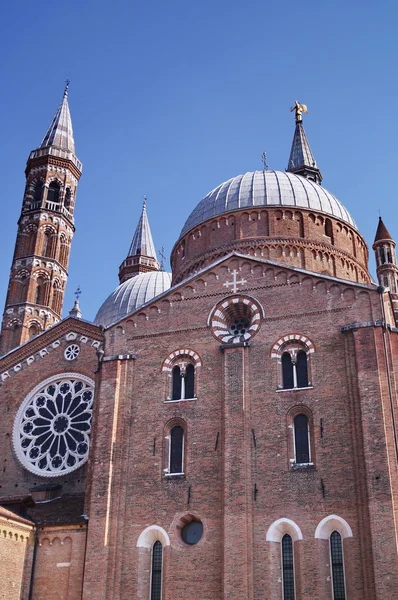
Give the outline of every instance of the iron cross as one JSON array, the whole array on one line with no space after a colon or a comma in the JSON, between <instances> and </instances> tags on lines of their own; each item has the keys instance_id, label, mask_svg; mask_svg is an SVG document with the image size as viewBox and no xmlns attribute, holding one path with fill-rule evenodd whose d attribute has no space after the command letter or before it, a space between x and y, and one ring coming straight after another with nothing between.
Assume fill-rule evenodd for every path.
<instances>
[{"instance_id":1,"label":"iron cross","mask_svg":"<svg viewBox=\"0 0 398 600\"><path fill-rule=\"evenodd\" d=\"M227 282L223 284L228 290L229 286L233 286L231 291L235 293L239 290L237 290L237 285L243 285L248 282L242 278L239 282L237 279L238 272L235 268L232 272L233 280L232 282Z\"/></svg>"}]
</instances>

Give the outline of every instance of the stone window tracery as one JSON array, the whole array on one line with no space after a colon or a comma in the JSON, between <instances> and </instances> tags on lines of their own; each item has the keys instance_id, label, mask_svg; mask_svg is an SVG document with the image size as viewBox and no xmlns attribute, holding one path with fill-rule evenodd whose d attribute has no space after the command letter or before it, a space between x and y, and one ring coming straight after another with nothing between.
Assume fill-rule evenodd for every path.
<instances>
[{"instance_id":1,"label":"stone window tracery","mask_svg":"<svg viewBox=\"0 0 398 600\"><path fill-rule=\"evenodd\" d=\"M58 375L47 380L38 386L26 397L17 414L14 424L13 442L16 453L23 466L30 471L42 476L53 477L71 472L85 463L89 452L94 383L88 378L79 374L67 373L62 376Z\"/></svg>"}]
</instances>

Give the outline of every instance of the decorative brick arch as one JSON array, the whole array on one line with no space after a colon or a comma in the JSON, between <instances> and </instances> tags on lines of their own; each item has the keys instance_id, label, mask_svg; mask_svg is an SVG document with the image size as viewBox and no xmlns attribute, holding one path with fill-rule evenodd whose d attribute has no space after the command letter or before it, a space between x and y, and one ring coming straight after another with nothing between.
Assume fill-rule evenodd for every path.
<instances>
[{"instance_id":1,"label":"decorative brick arch","mask_svg":"<svg viewBox=\"0 0 398 600\"><path fill-rule=\"evenodd\" d=\"M185 348L176 350L169 354L169 355L164 361L162 365L162 371L165 372L170 373L174 365L178 363L180 359L189 358L190 362L194 365L195 369L203 365L199 355L194 351L190 349Z\"/></svg>"},{"instance_id":2,"label":"decorative brick arch","mask_svg":"<svg viewBox=\"0 0 398 600\"><path fill-rule=\"evenodd\" d=\"M343 539L349 537L353 537L353 533L351 528L349 524L341 517L333 514L328 516L321 520L316 529L315 534L315 538L320 539L329 539L331 534L336 531L340 534Z\"/></svg>"},{"instance_id":3,"label":"decorative brick arch","mask_svg":"<svg viewBox=\"0 0 398 600\"><path fill-rule=\"evenodd\" d=\"M137 541L137 547L147 548L151 548L156 541L160 541L164 547L170 545L170 540L169 536L165 530L161 527L156 525L151 525L146 528L140 535Z\"/></svg>"},{"instance_id":4,"label":"decorative brick arch","mask_svg":"<svg viewBox=\"0 0 398 600\"><path fill-rule=\"evenodd\" d=\"M313 343L310 339L305 336L300 334L296 334L292 333L284 336L277 341L273 346L271 350L271 357L280 359L285 346L292 343L297 343L306 350L307 354L315 353L315 348Z\"/></svg>"},{"instance_id":5,"label":"decorative brick arch","mask_svg":"<svg viewBox=\"0 0 398 600\"><path fill-rule=\"evenodd\" d=\"M284 535L287 534L291 536L293 542L304 539L302 533L299 527L295 522L290 519L286 518L280 518L272 523L269 528L266 535L266 541L275 542L281 542Z\"/></svg>"}]
</instances>

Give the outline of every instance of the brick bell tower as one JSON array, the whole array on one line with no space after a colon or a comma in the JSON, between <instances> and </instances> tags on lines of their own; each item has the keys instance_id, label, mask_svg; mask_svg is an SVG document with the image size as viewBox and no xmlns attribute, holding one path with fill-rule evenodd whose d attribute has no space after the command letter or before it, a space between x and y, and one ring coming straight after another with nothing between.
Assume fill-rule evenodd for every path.
<instances>
[{"instance_id":1,"label":"brick bell tower","mask_svg":"<svg viewBox=\"0 0 398 600\"><path fill-rule=\"evenodd\" d=\"M4 354L57 323L61 318L68 272L68 267L72 238L75 230L73 217L77 184L82 172L82 163L76 158L71 117L68 102L68 81L61 102L39 148L30 153L25 170L26 184L18 227L17 236L3 318L0 342L0 353Z\"/></svg>"}]
</instances>

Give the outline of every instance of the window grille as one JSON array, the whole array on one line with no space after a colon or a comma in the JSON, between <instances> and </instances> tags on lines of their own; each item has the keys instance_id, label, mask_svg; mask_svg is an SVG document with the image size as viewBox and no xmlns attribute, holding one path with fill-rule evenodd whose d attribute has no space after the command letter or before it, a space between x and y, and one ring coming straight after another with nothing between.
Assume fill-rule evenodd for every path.
<instances>
[{"instance_id":1,"label":"window grille","mask_svg":"<svg viewBox=\"0 0 398 600\"><path fill-rule=\"evenodd\" d=\"M291 356L287 351L282 356L282 371L283 389L291 389L294 387L293 368L293 364Z\"/></svg>"},{"instance_id":2,"label":"window grille","mask_svg":"<svg viewBox=\"0 0 398 600\"><path fill-rule=\"evenodd\" d=\"M335 530L330 537L330 546L332 570L333 594L333 600L346 600L345 589L344 570L342 544L341 535Z\"/></svg>"},{"instance_id":3,"label":"window grille","mask_svg":"<svg viewBox=\"0 0 398 600\"><path fill-rule=\"evenodd\" d=\"M291 536L287 534L285 534L282 539L282 563L283 585L283 600L295 600L294 570L293 549L293 542Z\"/></svg>"},{"instance_id":4,"label":"window grille","mask_svg":"<svg viewBox=\"0 0 398 600\"><path fill-rule=\"evenodd\" d=\"M185 377L185 398L189 399L194 398L194 377L195 369L193 365L192 364L188 364L186 368Z\"/></svg>"},{"instance_id":5,"label":"window grille","mask_svg":"<svg viewBox=\"0 0 398 600\"><path fill-rule=\"evenodd\" d=\"M172 399L175 400L181 399L181 382L182 384L181 370L179 366L174 366L173 370L172 371Z\"/></svg>"},{"instance_id":6,"label":"window grille","mask_svg":"<svg viewBox=\"0 0 398 600\"><path fill-rule=\"evenodd\" d=\"M161 542L156 541L152 548L152 559L151 582L151 600L161 600L162 596L162 558L163 550Z\"/></svg>"}]
</instances>

